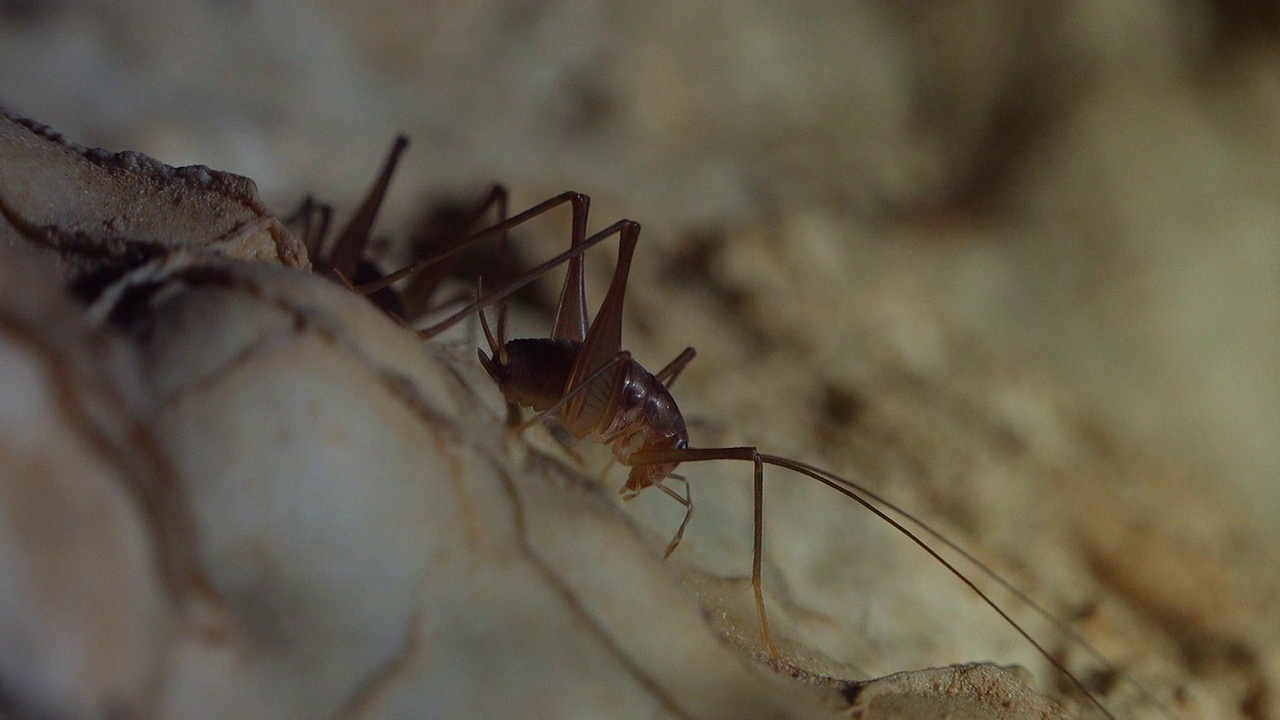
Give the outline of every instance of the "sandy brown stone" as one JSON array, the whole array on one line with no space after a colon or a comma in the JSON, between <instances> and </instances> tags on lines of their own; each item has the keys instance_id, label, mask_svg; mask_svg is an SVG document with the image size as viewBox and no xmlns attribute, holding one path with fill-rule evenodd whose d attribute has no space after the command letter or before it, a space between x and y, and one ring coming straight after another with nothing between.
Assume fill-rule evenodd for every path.
<instances>
[{"instance_id":1,"label":"sandy brown stone","mask_svg":"<svg viewBox=\"0 0 1280 720\"><path fill-rule=\"evenodd\" d=\"M0 215L8 228L33 243L57 251L73 277L124 266L177 251L204 252L238 259L276 262L287 266L308 267L308 260L300 242L260 203L253 180L201 166L171 167L137 152L108 152L78 145L47 126L0 111Z\"/></svg>"}]
</instances>

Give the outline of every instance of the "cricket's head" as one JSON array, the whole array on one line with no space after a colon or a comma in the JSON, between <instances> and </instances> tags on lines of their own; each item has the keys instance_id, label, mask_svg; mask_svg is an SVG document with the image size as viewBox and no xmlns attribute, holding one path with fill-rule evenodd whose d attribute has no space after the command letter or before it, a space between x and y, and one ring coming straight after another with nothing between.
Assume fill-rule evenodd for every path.
<instances>
[{"instance_id":1,"label":"cricket's head","mask_svg":"<svg viewBox=\"0 0 1280 720\"><path fill-rule=\"evenodd\" d=\"M633 465L630 470L626 484L621 491L627 497L633 496L645 488L659 484L673 473L680 463L676 461ZM651 444L647 444L640 449L644 450L684 450L689 447L687 432L682 431L676 436L665 438Z\"/></svg>"}]
</instances>

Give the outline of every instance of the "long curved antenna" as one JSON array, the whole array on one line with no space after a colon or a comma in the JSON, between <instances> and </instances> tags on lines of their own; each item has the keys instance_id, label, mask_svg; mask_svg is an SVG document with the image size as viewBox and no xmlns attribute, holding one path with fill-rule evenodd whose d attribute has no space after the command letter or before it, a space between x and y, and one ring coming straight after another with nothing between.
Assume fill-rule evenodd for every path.
<instances>
[{"instance_id":1,"label":"long curved antenna","mask_svg":"<svg viewBox=\"0 0 1280 720\"><path fill-rule=\"evenodd\" d=\"M787 469L815 480L855 501L915 543L964 584L1005 621L1060 673L1065 677L1109 720L1117 719L1082 682L977 585L915 533L890 516L866 498L873 495L860 485L813 465L783 457L759 453L755 447L734 447L730 448L698 448L639 451L626 458L629 464L649 464L694 462L718 460L748 460L756 463L758 479L760 465L765 464ZM756 542L757 550L753 570L753 585L757 586L758 611L765 629L763 608L759 601L759 550L761 530L761 503L757 478L756 519ZM912 517L914 524L924 525L923 521Z\"/></svg>"},{"instance_id":2,"label":"long curved antenna","mask_svg":"<svg viewBox=\"0 0 1280 720\"><path fill-rule=\"evenodd\" d=\"M899 515L967 561L987 577L1015 597L1084 651L1106 670L1117 671L1115 664L1103 653L1077 633L1063 620L1034 600L1030 595L1013 584L988 565L921 519L879 494L863 486L831 473L827 473L833 482L847 485L850 491L859 493ZM1134 678L1123 672L1116 672L1148 702L1159 709L1165 717L1176 720L1172 712L1145 687ZM814 471L827 472L813 466Z\"/></svg>"}]
</instances>

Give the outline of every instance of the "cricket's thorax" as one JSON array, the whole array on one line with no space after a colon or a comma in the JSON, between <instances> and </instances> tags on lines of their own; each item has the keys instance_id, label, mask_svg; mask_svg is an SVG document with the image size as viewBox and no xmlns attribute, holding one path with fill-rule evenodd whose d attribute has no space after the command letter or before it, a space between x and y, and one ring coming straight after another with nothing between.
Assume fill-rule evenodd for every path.
<instances>
[{"instance_id":1,"label":"cricket's thorax","mask_svg":"<svg viewBox=\"0 0 1280 720\"><path fill-rule=\"evenodd\" d=\"M687 442L687 433L684 421L674 399L666 388L650 373L636 362L627 364L620 380L619 402L609 423L594 432L602 443L613 443L614 453L621 458L641 449L661 449L677 447L681 441Z\"/></svg>"},{"instance_id":2,"label":"cricket's thorax","mask_svg":"<svg viewBox=\"0 0 1280 720\"><path fill-rule=\"evenodd\" d=\"M641 450L680 449L688 448L688 435L684 420L673 398L663 384L637 363L627 364L627 371L622 378L621 400L610 424L597 434L601 442L612 443L615 457L625 464L632 464L626 459L634 452ZM649 486L661 483L679 464L673 463L633 466L622 492L633 494Z\"/></svg>"}]
</instances>

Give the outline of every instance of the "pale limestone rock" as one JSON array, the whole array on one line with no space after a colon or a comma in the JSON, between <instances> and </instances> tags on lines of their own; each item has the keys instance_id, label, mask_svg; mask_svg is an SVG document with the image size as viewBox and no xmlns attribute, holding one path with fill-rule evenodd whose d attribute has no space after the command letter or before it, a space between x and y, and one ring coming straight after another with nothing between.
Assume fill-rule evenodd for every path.
<instances>
[{"instance_id":1,"label":"pale limestone rock","mask_svg":"<svg viewBox=\"0 0 1280 720\"><path fill-rule=\"evenodd\" d=\"M174 458L184 495L194 508L202 562L231 615L229 636L184 645L164 700L163 715L182 718L217 706L221 717L409 716L484 717L511 716L825 716L836 708L836 691L799 685L754 665L720 640L702 618L701 608L596 486L573 469L528 448L501 425L496 394L445 349L423 344L361 298L318 276L248 264L176 267L131 325L160 398L155 425L160 444Z\"/></svg>"},{"instance_id":2,"label":"pale limestone rock","mask_svg":"<svg viewBox=\"0 0 1280 720\"><path fill-rule=\"evenodd\" d=\"M6 716L103 718L143 714L168 680L168 650L179 625L176 609L191 568L180 540L170 531L183 525L183 510L171 495L173 477L142 421L145 405L128 347L91 327L61 290L57 271L30 249L5 244L0 246L0 675Z\"/></svg>"},{"instance_id":3,"label":"pale limestone rock","mask_svg":"<svg viewBox=\"0 0 1280 720\"><path fill-rule=\"evenodd\" d=\"M854 717L911 720L984 720L992 718L1022 718L1028 720L1062 720L1068 717L1061 708L1033 692L1008 671L989 665L963 665L894 674L872 683L858 694L852 708Z\"/></svg>"},{"instance_id":4,"label":"pale limestone rock","mask_svg":"<svg viewBox=\"0 0 1280 720\"><path fill-rule=\"evenodd\" d=\"M179 250L196 251L245 260L267 261L304 268L310 266L301 243L260 202L253 180L198 165L174 168L134 151L113 153L78 145L47 126L15 116L0 108L0 216L4 225L36 244L58 251L73 276L110 271Z\"/></svg>"}]
</instances>

